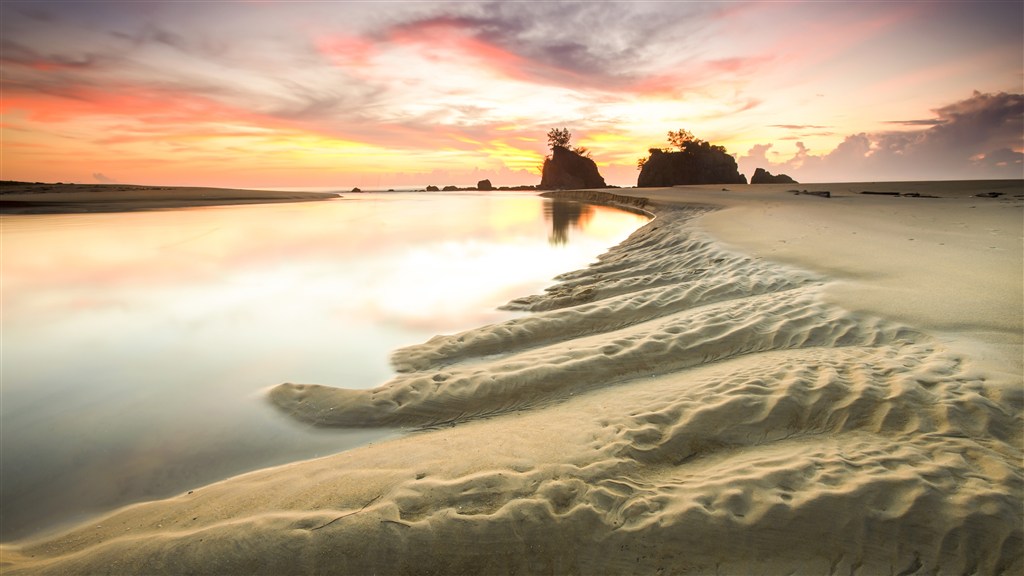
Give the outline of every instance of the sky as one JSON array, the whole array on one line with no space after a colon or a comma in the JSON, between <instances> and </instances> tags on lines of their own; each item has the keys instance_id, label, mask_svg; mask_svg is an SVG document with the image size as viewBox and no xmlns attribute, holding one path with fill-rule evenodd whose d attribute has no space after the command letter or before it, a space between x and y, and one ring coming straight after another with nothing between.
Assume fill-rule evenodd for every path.
<instances>
[{"instance_id":1,"label":"sky","mask_svg":"<svg viewBox=\"0 0 1024 576\"><path fill-rule=\"evenodd\" d=\"M0 1L0 180L250 187L389 187L471 185L486 177L496 185L537 184L550 128L568 127L575 145L587 146L609 184L635 186L638 160L652 147L667 147L666 132L683 128L731 152L748 178L757 166L807 182L999 178L1024 178L1024 1L543 2L119 1Z\"/></svg>"}]
</instances>

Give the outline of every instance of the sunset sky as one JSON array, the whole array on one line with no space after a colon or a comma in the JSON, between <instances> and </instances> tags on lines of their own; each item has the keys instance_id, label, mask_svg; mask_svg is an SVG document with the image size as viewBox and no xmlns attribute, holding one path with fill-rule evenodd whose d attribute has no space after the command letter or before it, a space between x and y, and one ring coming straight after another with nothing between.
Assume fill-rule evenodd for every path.
<instances>
[{"instance_id":1,"label":"sunset sky","mask_svg":"<svg viewBox=\"0 0 1024 576\"><path fill-rule=\"evenodd\" d=\"M537 184L549 128L568 126L576 144L588 147L609 184L635 185L637 161L652 146L666 146L666 131L682 128L730 150L748 176L759 166L809 182L902 179L1021 178L1024 173L1024 2L998 2L248 2L188 1L168 2L0 2L1 179L11 180L265 187L384 187L467 184L489 177L496 185Z\"/></svg>"}]
</instances>

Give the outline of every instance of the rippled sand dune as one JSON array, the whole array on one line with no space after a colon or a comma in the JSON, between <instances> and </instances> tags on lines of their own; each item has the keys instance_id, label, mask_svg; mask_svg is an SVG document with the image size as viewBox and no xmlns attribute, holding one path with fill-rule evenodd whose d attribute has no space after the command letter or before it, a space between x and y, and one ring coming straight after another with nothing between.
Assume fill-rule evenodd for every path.
<instances>
[{"instance_id":1,"label":"rippled sand dune","mask_svg":"<svg viewBox=\"0 0 1024 576\"><path fill-rule=\"evenodd\" d=\"M1019 221L1024 190L1018 182L1004 200L974 200L957 189L930 205L891 205L838 188L830 200L778 190L721 195L708 190L632 191L657 217L589 268L565 274L548 292L509 303L531 314L395 351L396 378L378 388L364 391L309 384L283 384L270 391L271 401L298 419L321 426L405 426L416 430L401 438L333 456L247 474L164 501L132 506L60 535L3 548L4 573L464 573L995 574L1024 572L1020 297L1005 275L1018 273L1022 230L1004 224ZM800 230L765 227L754 243L733 229L761 221L742 210L753 205L799 219L826 210L860 211L864 226L879 211L892 211L891 222L937 210L955 211L980 230L973 235L929 223L935 262L966 257L994 242L992 281L976 277L977 286L1010 286L985 295L1002 313L974 314L970 324L936 329L947 313L910 311L916 325L875 301L871 287L914 285L913 272L879 265L876 277L852 270L880 254L834 260L820 255L821 266L796 267L804 256L792 249L765 258L776 240ZM637 198L602 196L593 200L638 205Z\"/></svg>"}]
</instances>

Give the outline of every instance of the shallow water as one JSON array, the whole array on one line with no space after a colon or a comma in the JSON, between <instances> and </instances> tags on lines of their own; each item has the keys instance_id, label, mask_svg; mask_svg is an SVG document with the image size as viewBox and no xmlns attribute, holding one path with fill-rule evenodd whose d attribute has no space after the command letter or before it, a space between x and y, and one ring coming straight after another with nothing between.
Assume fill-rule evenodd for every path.
<instances>
[{"instance_id":1,"label":"shallow water","mask_svg":"<svg viewBox=\"0 0 1024 576\"><path fill-rule=\"evenodd\" d=\"M647 220L641 216L607 208L544 200L530 194L362 194L328 202L186 209L150 212L2 217L2 386L0 390L1 539L8 540L131 502L170 495L247 470L333 453L396 433L376 430L323 430L300 426L265 402L264 390L285 380L370 389L392 377L387 357L394 348L513 316L496 308L512 298L540 291L556 274L584 266Z\"/></svg>"}]
</instances>

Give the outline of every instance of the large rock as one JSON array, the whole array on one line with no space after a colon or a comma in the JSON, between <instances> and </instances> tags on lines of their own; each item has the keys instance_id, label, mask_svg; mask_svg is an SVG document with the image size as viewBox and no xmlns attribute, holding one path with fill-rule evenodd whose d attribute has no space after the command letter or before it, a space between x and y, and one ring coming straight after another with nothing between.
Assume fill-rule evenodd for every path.
<instances>
[{"instance_id":1,"label":"large rock","mask_svg":"<svg viewBox=\"0 0 1024 576\"><path fill-rule=\"evenodd\" d=\"M607 187L604 179L600 174L595 162L568 149L560 146L555 146L551 157L545 160L542 171L542 179L538 189L555 190L565 190L599 188Z\"/></svg>"},{"instance_id":2,"label":"large rock","mask_svg":"<svg viewBox=\"0 0 1024 576\"><path fill-rule=\"evenodd\" d=\"M657 149L650 149L651 155L644 164L638 179L637 187L665 187L679 185L710 184L746 184L746 177L739 173L735 159L720 147L712 146L705 142L688 144L682 152L667 152Z\"/></svg>"},{"instance_id":3,"label":"large rock","mask_svg":"<svg viewBox=\"0 0 1024 576\"><path fill-rule=\"evenodd\" d=\"M761 168L757 168L750 180L750 184L794 184L798 183L786 174L773 175L769 172Z\"/></svg>"},{"instance_id":4,"label":"large rock","mask_svg":"<svg viewBox=\"0 0 1024 576\"><path fill-rule=\"evenodd\" d=\"M490 191L494 189L492 184L489 179L485 179L477 182L477 190L482 191Z\"/></svg>"}]
</instances>

